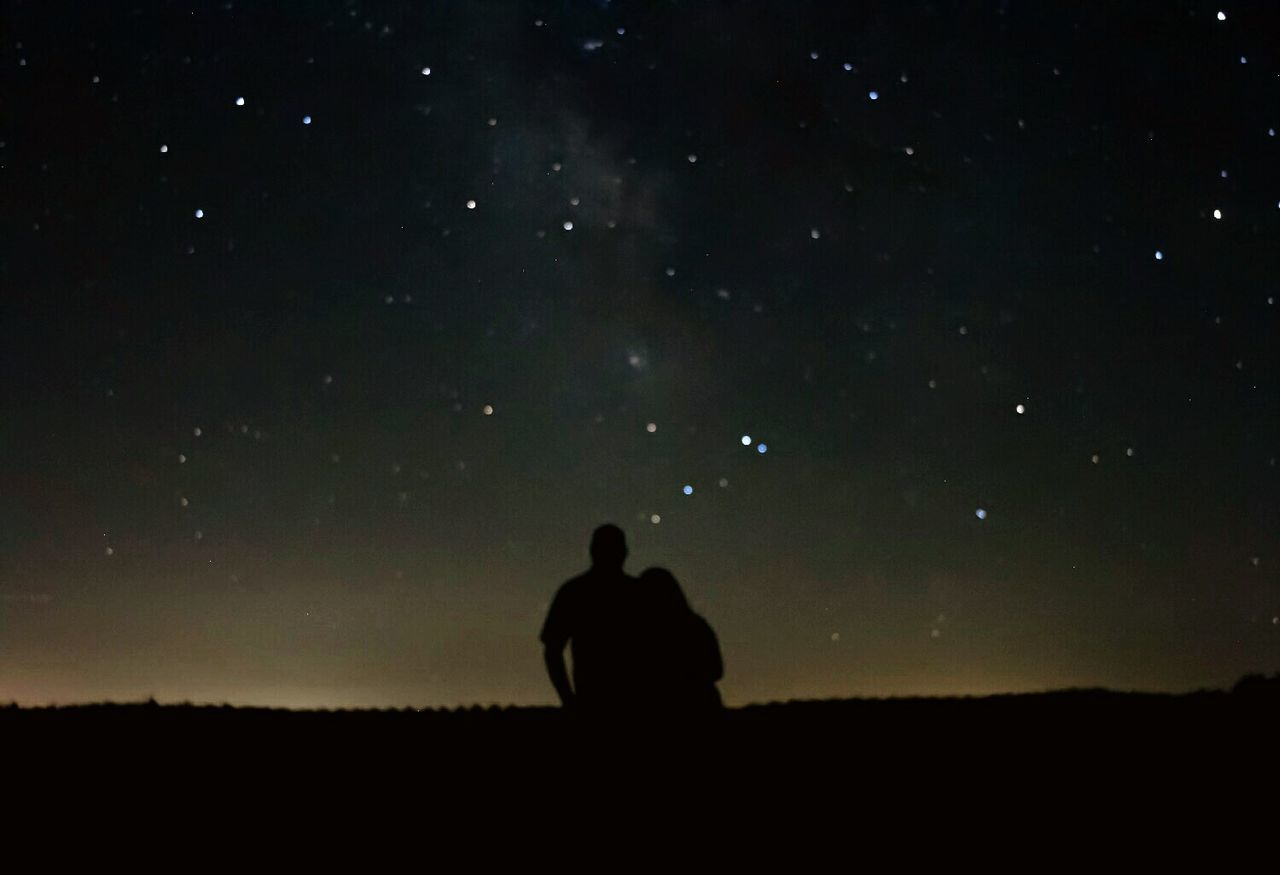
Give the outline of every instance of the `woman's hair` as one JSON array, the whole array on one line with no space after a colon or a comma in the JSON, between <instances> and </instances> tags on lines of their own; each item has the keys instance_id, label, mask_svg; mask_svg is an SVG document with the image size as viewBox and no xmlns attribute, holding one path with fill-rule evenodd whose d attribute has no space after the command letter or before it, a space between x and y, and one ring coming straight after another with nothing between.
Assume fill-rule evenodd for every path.
<instances>
[{"instance_id":1,"label":"woman's hair","mask_svg":"<svg viewBox=\"0 0 1280 875\"><path fill-rule=\"evenodd\" d=\"M672 573L665 568L651 567L641 573L640 582L646 596L652 598L652 603L662 610L674 612L687 612L691 610L686 598L678 582Z\"/></svg>"}]
</instances>

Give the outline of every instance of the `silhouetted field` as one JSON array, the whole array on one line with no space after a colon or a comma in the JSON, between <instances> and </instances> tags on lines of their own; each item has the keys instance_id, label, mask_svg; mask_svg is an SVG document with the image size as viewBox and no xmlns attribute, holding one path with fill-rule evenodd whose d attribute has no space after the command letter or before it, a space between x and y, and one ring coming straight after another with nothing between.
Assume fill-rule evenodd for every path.
<instances>
[{"instance_id":1,"label":"silhouetted field","mask_svg":"<svg viewBox=\"0 0 1280 875\"><path fill-rule=\"evenodd\" d=\"M447 757L442 770L486 770L507 761L538 763L554 755L572 761L575 754L691 756L715 761L748 753L758 764L784 758L823 758L872 771L886 767L889 759L938 762L956 756L959 744L1000 761L1028 755L1043 763L1080 756L1143 756L1158 749L1177 748L1184 759L1225 753L1207 744L1233 737L1239 745L1274 729L1280 713L1280 676L1244 678L1232 691L1206 691L1177 695L1085 689L978 697L861 699L791 701L727 709L715 718L694 720L638 712L618 718L582 718L556 708L479 706L455 709L295 710L220 705L100 704L40 707L0 706L0 728L7 740L42 747L66 745L65 753L82 757L125 751L151 757L223 759L246 762L261 758L299 759L324 750L327 762L359 757Z\"/></svg>"},{"instance_id":2,"label":"silhouetted field","mask_svg":"<svg viewBox=\"0 0 1280 875\"><path fill-rule=\"evenodd\" d=\"M11 778L21 774L25 793L65 802L92 786L107 794L111 811L177 806L161 816L244 815L295 824L317 811L380 811L379 817L445 817L459 830L483 833L494 819L554 819L553 813L577 809L579 817L668 817L679 823L710 823L756 816L789 817L818 805L905 834L919 818L974 825L992 817L991 829L1047 816L1135 820L1203 817L1225 810L1261 787L1274 799L1280 684L1280 676L1245 679L1232 690L1170 695L1084 690L971 698L799 701L728 709L716 719L692 723L640 714L623 721L585 720L551 708L500 708L302 711L145 703L41 708L0 707L0 730Z\"/></svg>"}]
</instances>

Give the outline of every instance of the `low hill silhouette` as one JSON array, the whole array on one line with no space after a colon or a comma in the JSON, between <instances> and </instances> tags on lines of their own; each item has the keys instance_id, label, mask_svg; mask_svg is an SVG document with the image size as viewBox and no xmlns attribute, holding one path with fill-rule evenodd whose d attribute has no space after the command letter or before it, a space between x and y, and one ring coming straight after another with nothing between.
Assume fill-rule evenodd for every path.
<instances>
[{"instance_id":1,"label":"low hill silhouette","mask_svg":"<svg viewBox=\"0 0 1280 875\"><path fill-rule=\"evenodd\" d=\"M519 828L571 855L593 845L614 856L640 842L651 849L689 840L742 852L758 841L790 841L789 854L815 843L849 849L843 830L869 834L903 853L940 832L1044 847L1099 841L1109 829L1131 841L1142 835L1203 831L1214 819L1241 830L1262 811L1249 800L1254 789L1274 786L1274 753L1280 714L1280 675L1242 678L1231 690L1172 695L1089 689L976 697L788 701L728 709L716 719L685 723L639 714L625 723L578 720L557 708L495 707L301 711L209 705L97 704L55 707L0 707L0 736L10 797L44 820L112 818L159 831L181 845L194 828L240 843L248 836L313 835L322 822L333 835L393 834L414 848L423 840L476 854Z\"/></svg>"},{"instance_id":2,"label":"low hill silhouette","mask_svg":"<svg viewBox=\"0 0 1280 875\"><path fill-rule=\"evenodd\" d=\"M889 753L907 763L963 744L998 758L1016 755L1046 761L1113 755L1131 745L1135 754L1176 746L1182 759L1216 741L1247 739L1263 728L1272 729L1280 712L1280 674L1245 676L1228 691L1206 690L1182 694L1119 692L1100 688L983 696L797 700L729 708L712 719L684 720L636 712L623 720L585 720L553 707L480 706L440 708L298 710L222 705L111 703L37 707L0 706L0 733L8 742L37 746L60 744L84 757L110 750L180 758L199 750L201 757L250 762L262 756L324 750L334 762L362 748L365 756L450 752L439 770L484 771L558 759L571 761L582 752L628 751L628 756L696 757L711 763L748 753L759 760L766 751L796 759L827 755L864 762L858 768L873 772ZM868 745L880 753L872 759L864 755Z\"/></svg>"}]
</instances>

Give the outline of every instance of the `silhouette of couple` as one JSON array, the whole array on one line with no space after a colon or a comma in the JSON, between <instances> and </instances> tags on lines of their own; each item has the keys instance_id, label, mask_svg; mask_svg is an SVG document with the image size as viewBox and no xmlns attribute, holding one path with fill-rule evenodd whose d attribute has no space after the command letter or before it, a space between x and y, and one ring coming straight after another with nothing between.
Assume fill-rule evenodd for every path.
<instances>
[{"instance_id":1,"label":"silhouette of couple","mask_svg":"<svg viewBox=\"0 0 1280 875\"><path fill-rule=\"evenodd\" d=\"M615 525L602 525L593 532L590 549L592 568L564 583L555 595L541 633L547 670L563 705L578 712L600 714L627 712L637 715L713 713L722 707L716 684L723 671L718 642L710 625L690 608L675 577L667 569L649 568L636 579L622 570L628 552L623 531ZM565 664L564 648L569 643L572 657L572 684Z\"/></svg>"}]
</instances>

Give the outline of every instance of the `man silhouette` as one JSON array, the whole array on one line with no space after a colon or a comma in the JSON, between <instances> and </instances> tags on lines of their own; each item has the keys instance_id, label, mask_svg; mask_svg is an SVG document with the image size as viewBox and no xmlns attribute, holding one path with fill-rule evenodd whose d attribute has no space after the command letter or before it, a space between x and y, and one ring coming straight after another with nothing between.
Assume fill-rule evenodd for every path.
<instances>
[{"instance_id":1,"label":"man silhouette","mask_svg":"<svg viewBox=\"0 0 1280 875\"><path fill-rule=\"evenodd\" d=\"M633 691L635 651L632 632L635 580L623 571L627 550L624 532L616 525L606 524L594 530L590 547L592 566L588 571L565 582L555 595L540 635L547 670L563 705L567 708L591 712L614 711L626 705ZM562 652L567 642L571 645L573 680L571 685Z\"/></svg>"}]
</instances>

